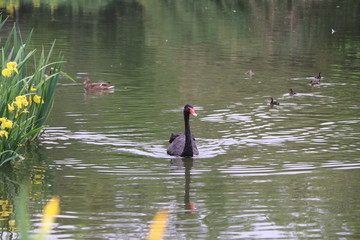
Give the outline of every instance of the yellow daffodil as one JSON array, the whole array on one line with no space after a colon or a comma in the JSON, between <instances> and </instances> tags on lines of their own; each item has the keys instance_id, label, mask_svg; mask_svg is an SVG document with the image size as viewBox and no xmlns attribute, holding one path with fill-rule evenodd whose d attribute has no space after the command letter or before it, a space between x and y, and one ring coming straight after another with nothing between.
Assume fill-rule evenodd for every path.
<instances>
[{"instance_id":1,"label":"yellow daffodil","mask_svg":"<svg viewBox=\"0 0 360 240\"><path fill-rule=\"evenodd\" d=\"M12 121L5 118L2 122L1 127L2 129L9 128L9 129L13 127L13 122Z\"/></svg>"},{"instance_id":2,"label":"yellow daffodil","mask_svg":"<svg viewBox=\"0 0 360 240\"><path fill-rule=\"evenodd\" d=\"M35 103L40 104L38 103L43 103L42 99L41 101L41 96L37 95L34 95L33 100Z\"/></svg>"},{"instance_id":3,"label":"yellow daffodil","mask_svg":"<svg viewBox=\"0 0 360 240\"><path fill-rule=\"evenodd\" d=\"M12 71L6 68L2 70L2 75L5 77L10 77L12 73Z\"/></svg>"},{"instance_id":4,"label":"yellow daffodil","mask_svg":"<svg viewBox=\"0 0 360 240\"><path fill-rule=\"evenodd\" d=\"M11 71L16 71L14 72L18 73L17 65L19 65L15 62L8 62L7 65L7 69L9 69Z\"/></svg>"},{"instance_id":5,"label":"yellow daffodil","mask_svg":"<svg viewBox=\"0 0 360 240\"><path fill-rule=\"evenodd\" d=\"M38 90L33 86L31 86L30 91L32 92Z\"/></svg>"},{"instance_id":6,"label":"yellow daffodil","mask_svg":"<svg viewBox=\"0 0 360 240\"><path fill-rule=\"evenodd\" d=\"M8 104L8 110L11 112L15 110L14 103L10 103L12 104Z\"/></svg>"},{"instance_id":7,"label":"yellow daffodil","mask_svg":"<svg viewBox=\"0 0 360 240\"><path fill-rule=\"evenodd\" d=\"M4 130L3 130L1 131L0 132L0 137L6 136L4 137L8 138L8 132Z\"/></svg>"}]
</instances>

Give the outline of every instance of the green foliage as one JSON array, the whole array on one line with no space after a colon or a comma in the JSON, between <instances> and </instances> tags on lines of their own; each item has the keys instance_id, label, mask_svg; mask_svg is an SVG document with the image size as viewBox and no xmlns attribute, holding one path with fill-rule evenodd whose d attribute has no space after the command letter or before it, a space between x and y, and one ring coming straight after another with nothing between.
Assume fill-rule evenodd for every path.
<instances>
[{"instance_id":1,"label":"green foliage","mask_svg":"<svg viewBox=\"0 0 360 240\"><path fill-rule=\"evenodd\" d=\"M56 62L50 62L55 42L52 45L48 53L43 49L38 60L36 58L36 49L30 51L27 49L29 44L31 34L24 42L20 33L15 25L14 25L1 49L0 64L1 69L0 84L0 166L6 162L16 158L21 158L17 151L27 142L36 138L41 134L44 124L52 109L54 101L54 95L58 79L61 73L61 68L63 61L62 56L58 56ZM0 32L5 22L0 19Z\"/></svg>"}]
</instances>

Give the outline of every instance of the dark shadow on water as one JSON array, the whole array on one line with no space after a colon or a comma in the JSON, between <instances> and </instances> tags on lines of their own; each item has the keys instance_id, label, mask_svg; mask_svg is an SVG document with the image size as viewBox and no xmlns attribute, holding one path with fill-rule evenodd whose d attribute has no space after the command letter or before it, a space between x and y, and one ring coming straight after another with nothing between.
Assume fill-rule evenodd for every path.
<instances>
[{"instance_id":1,"label":"dark shadow on water","mask_svg":"<svg viewBox=\"0 0 360 240\"><path fill-rule=\"evenodd\" d=\"M196 208L194 203L190 201L190 193L191 185L190 187L191 181L191 170L193 166L193 158L175 158L170 160L171 164L176 166L179 167L183 167L185 172L185 185L184 204L184 209L188 211L186 213L192 214Z\"/></svg>"}]
</instances>

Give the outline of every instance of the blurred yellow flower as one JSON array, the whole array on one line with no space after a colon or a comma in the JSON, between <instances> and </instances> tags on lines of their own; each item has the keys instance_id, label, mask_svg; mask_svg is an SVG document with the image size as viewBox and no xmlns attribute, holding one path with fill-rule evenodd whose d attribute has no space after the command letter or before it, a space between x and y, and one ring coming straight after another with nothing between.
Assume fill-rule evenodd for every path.
<instances>
[{"instance_id":1,"label":"blurred yellow flower","mask_svg":"<svg viewBox=\"0 0 360 240\"><path fill-rule=\"evenodd\" d=\"M8 132L4 130L1 130L0 133L0 137L6 136L4 137L8 138Z\"/></svg>"},{"instance_id":2,"label":"blurred yellow flower","mask_svg":"<svg viewBox=\"0 0 360 240\"><path fill-rule=\"evenodd\" d=\"M33 98L33 101L38 104L41 103L43 103L42 99L41 101L41 96L37 95L36 94Z\"/></svg>"},{"instance_id":3,"label":"blurred yellow flower","mask_svg":"<svg viewBox=\"0 0 360 240\"><path fill-rule=\"evenodd\" d=\"M55 221L56 215L58 215L60 211L60 207L59 204L60 200L58 196L53 196L49 202L48 202L43 211L42 223L41 230L41 234L45 235L49 233L51 229L53 222Z\"/></svg>"},{"instance_id":4,"label":"blurred yellow flower","mask_svg":"<svg viewBox=\"0 0 360 240\"><path fill-rule=\"evenodd\" d=\"M33 91L31 92L38 90L33 86L31 86L30 91Z\"/></svg>"},{"instance_id":5,"label":"blurred yellow flower","mask_svg":"<svg viewBox=\"0 0 360 240\"><path fill-rule=\"evenodd\" d=\"M11 112L15 110L14 103L10 103L12 104L8 104L8 110Z\"/></svg>"},{"instance_id":6,"label":"blurred yellow flower","mask_svg":"<svg viewBox=\"0 0 360 240\"><path fill-rule=\"evenodd\" d=\"M160 209L156 214L153 219L148 233L147 240L160 240L162 239L165 232L169 216L169 214L167 210L165 209Z\"/></svg>"},{"instance_id":7,"label":"blurred yellow flower","mask_svg":"<svg viewBox=\"0 0 360 240\"><path fill-rule=\"evenodd\" d=\"M12 73L12 71L6 68L2 70L2 75L5 77L10 77Z\"/></svg>"},{"instance_id":8,"label":"blurred yellow flower","mask_svg":"<svg viewBox=\"0 0 360 240\"><path fill-rule=\"evenodd\" d=\"M14 72L18 73L17 65L19 65L15 62L8 62L7 65L7 69L9 69L11 71L16 71Z\"/></svg>"},{"instance_id":9,"label":"blurred yellow flower","mask_svg":"<svg viewBox=\"0 0 360 240\"><path fill-rule=\"evenodd\" d=\"M29 113L29 112L26 107L21 113Z\"/></svg>"},{"instance_id":10,"label":"blurred yellow flower","mask_svg":"<svg viewBox=\"0 0 360 240\"><path fill-rule=\"evenodd\" d=\"M15 98L15 102L18 108L18 109L22 108L23 104L24 106L28 106L29 102L27 100L25 95L21 95L23 96L18 96Z\"/></svg>"},{"instance_id":11,"label":"blurred yellow flower","mask_svg":"<svg viewBox=\"0 0 360 240\"><path fill-rule=\"evenodd\" d=\"M2 119L1 123L2 121L1 128L3 129L7 128L11 128L13 127L13 123L12 121L5 118L2 118Z\"/></svg>"}]
</instances>

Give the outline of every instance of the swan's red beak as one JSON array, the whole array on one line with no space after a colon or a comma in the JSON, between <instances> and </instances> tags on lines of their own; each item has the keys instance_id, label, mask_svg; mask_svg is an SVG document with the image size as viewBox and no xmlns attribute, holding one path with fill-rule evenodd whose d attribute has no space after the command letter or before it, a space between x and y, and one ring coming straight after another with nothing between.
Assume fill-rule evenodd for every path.
<instances>
[{"instance_id":1,"label":"swan's red beak","mask_svg":"<svg viewBox=\"0 0 360 240\"><path fill-rule=\"evenodd\" d=\"M190 114L196 117L197 115L194 109L193 108L189 108L190 112Z\"/></svg>"}]
</instances>

